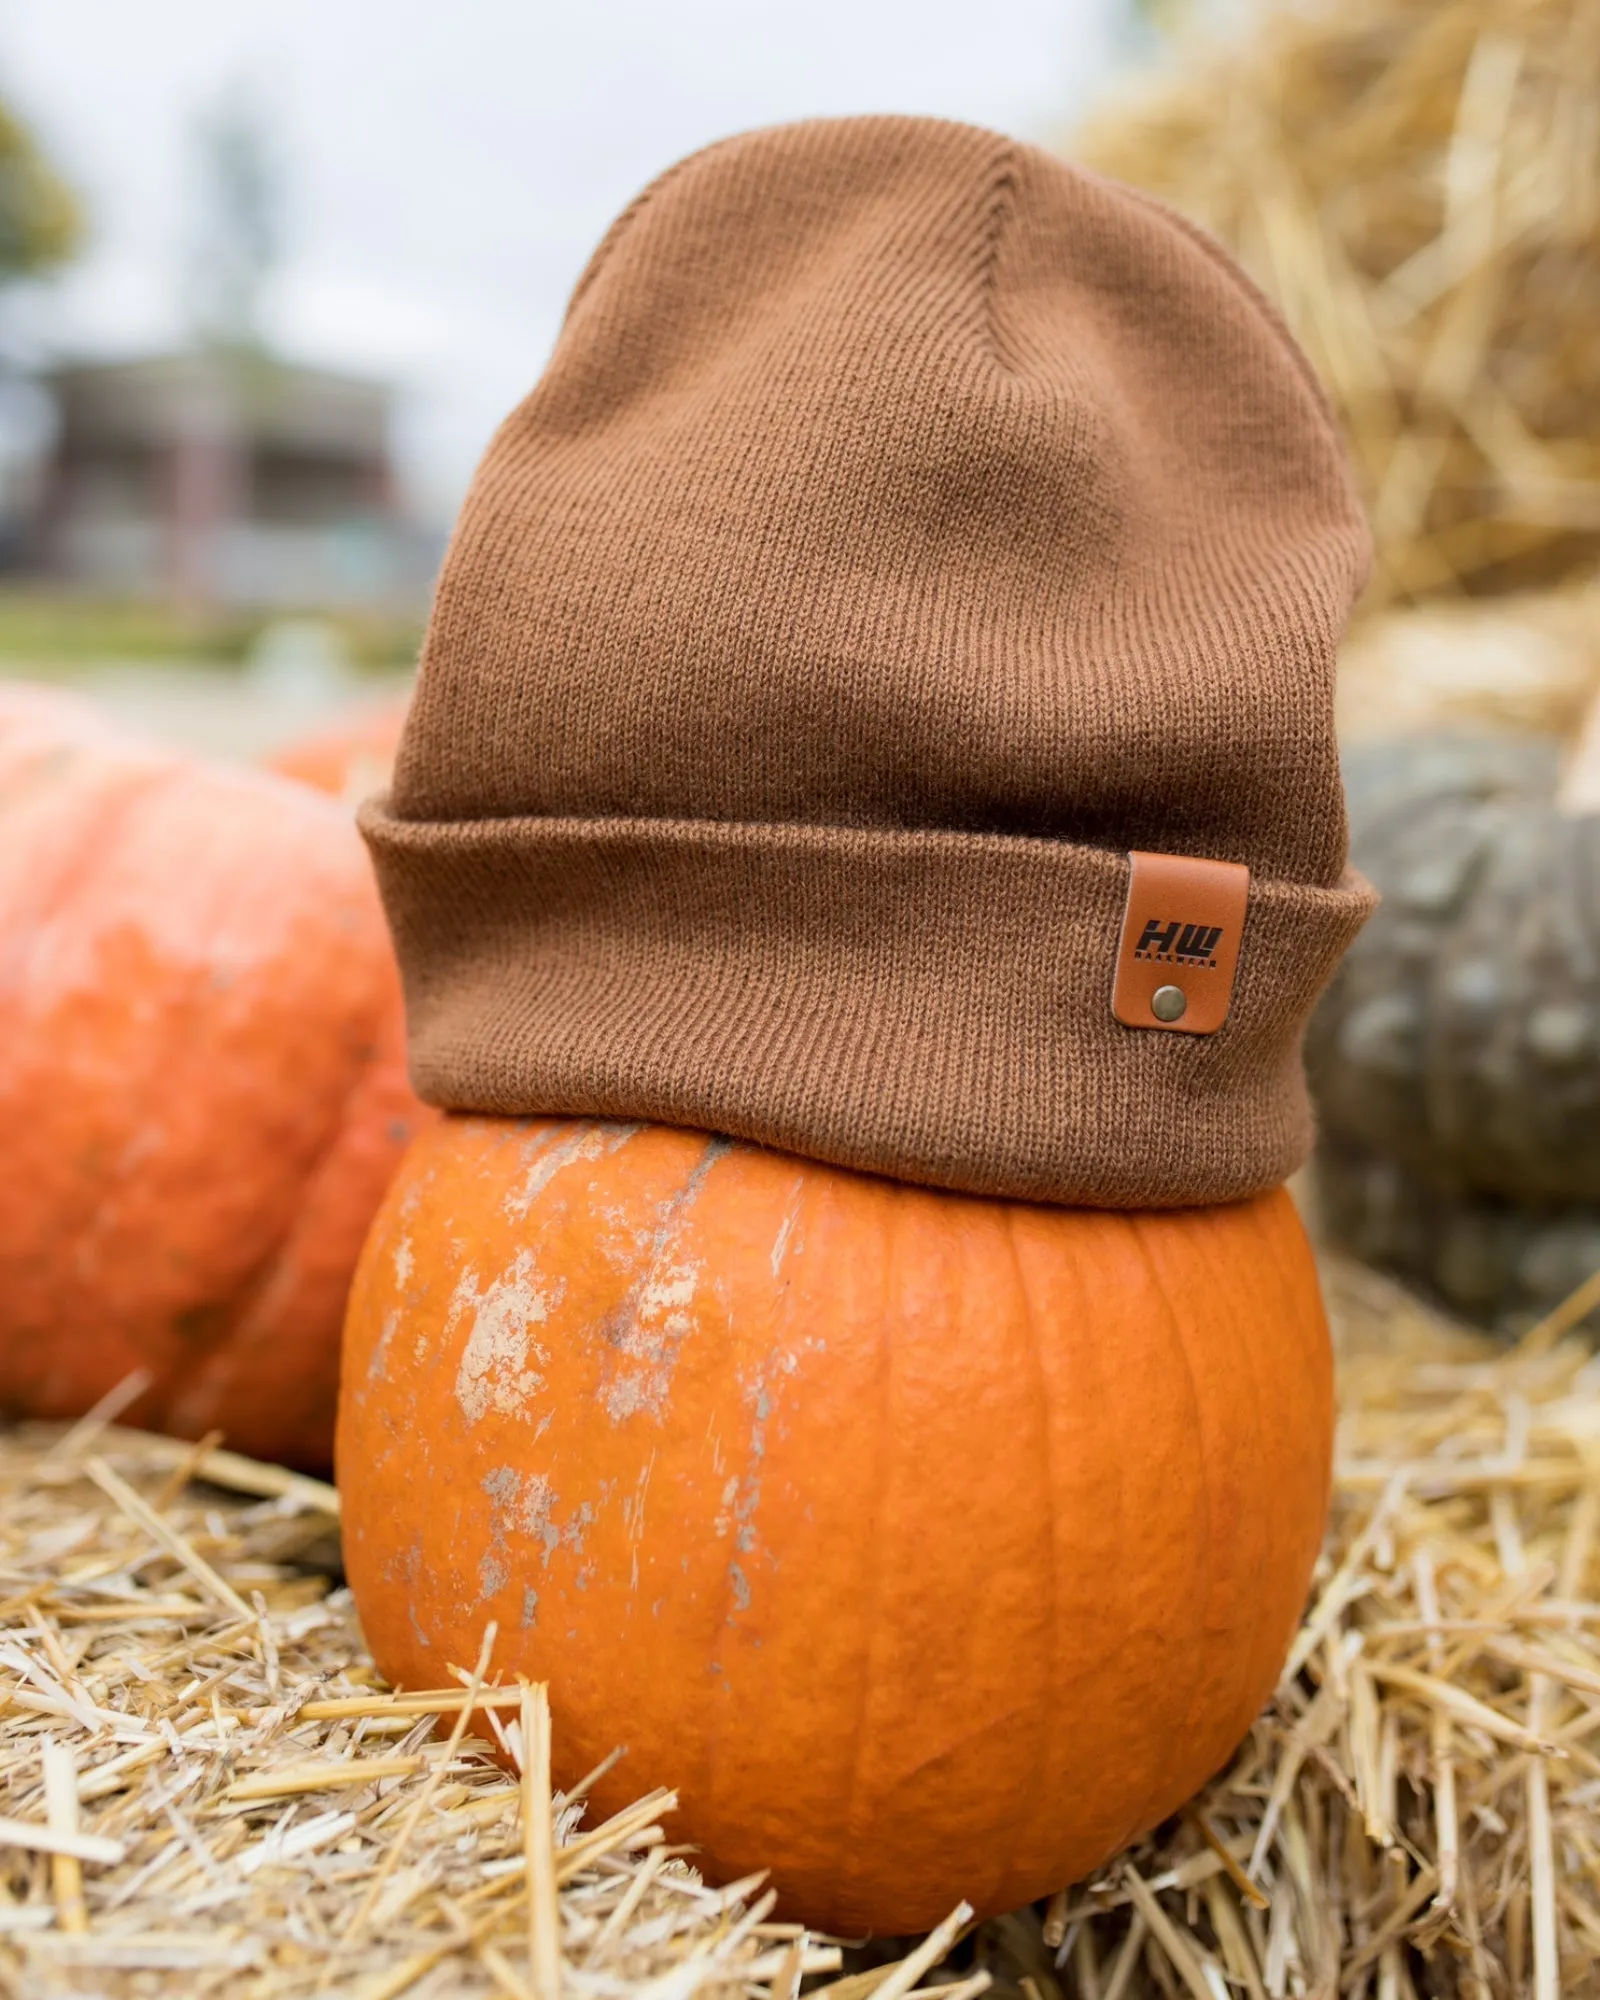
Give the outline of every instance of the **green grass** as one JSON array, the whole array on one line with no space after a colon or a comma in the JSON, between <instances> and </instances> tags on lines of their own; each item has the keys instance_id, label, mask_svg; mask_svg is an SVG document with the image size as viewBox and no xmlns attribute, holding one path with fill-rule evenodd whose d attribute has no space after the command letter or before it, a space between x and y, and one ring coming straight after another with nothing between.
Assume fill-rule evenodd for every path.
<instances>
[{"instance_id":1,"label":"green grass","mask_svg":"<svg viewBox=\"0 0 1600 2000\"><path fill-rule=\"evenodd\" d=\"M32 586L0 586L0 664L38 671L114 661L193 662L199 665L244 664L264 628L286 613L186 615L173 606L152 601L118 601L53 592ZM351 663L359 668L395 668L414 664L421 638L421 619L382 614L357 614L309 609L292 615L314 618L338 631Z\"/></svg>"}]
</instances>

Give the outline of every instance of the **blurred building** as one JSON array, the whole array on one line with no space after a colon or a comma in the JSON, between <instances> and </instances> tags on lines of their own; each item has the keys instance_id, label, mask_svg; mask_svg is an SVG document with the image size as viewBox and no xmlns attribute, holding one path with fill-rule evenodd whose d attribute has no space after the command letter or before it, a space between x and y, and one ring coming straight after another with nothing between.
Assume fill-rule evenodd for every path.
<instances>
[{"instance_id":1,"label":"blurred building","mask_svg":"<svg viewBox=\"0 0 1600 2000\"><path fill-rule=\"evenodd\" d=\"M28 543L27 568L72 587L117 596L159 596L193 607L401 607L424 597L438 554L437 539L408 517L400 497L392 450L392 397L386 386L366 379L293 365L251 349L214 347L121 363L61 367L45 378L58 415Z\"/></svg>"}]
</instances>

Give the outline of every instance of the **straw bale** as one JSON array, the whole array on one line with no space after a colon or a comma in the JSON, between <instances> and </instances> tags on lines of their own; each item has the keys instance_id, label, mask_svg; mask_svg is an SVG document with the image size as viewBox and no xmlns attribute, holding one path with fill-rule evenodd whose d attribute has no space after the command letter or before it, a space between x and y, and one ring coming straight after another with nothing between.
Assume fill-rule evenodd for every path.
<instances>
[{"instance_id":1,"label":"straw bale","mask_svg":"<svg viewBox=\"0 0 1600 2000\"><path fill-rule=\"evenodd\" d=\"M1583 1298L1510 1349L1446 1322L1359 1266L1327 1265L1341 1357L1341 1435L1329 1535L1306 1617L1277 1692L1233 1764L1177 1819L1050 1903L973 1926L964 1905L931 1937L848 1949L775 1920L762 1879L710 1886L671 1836L672 1794L653 1792L600 1828L585 1825L582 1796L550 1792L549 1711L542 1688L497 1683L492 1628L455 1688L394 1694L376 1676L337 1570L335 1495L312 1480L97 1423L0 1436L0 1992L18 1995L396 1996L501 1994L551 2000L689 2000L701 1992L793 2000L802 1986L836 2000L1145 2000L1600 1994L1600 1358L1572 1332ZM491 1737L509 1753L513 1775L490 1759Z\"/></svg>"},{"instance_id":2,"label":"straw bale","mask_svg":"<svg viewBox=\"0 0 1600 2000\"><path fill-rule=\"evenodd\" d=\"M1343 742L1424 734L1441 729L1571 738L1579 732L1600 690L1600 584L1587 583L1470 602L1436 600L1359 620L1340 654L1335 720Z\"/></svg>"},{"instance_id":3,"label":"straw bale","mask_svg":"<svg viewBox=\"0 0 1600 2000\"><path fill-rule=\"evenodd\" d=\"M1600 551L1600 45L1600 4L1585 0L1258 0L1226 37L1197 24L1179 33L1159 74L1107 103L1071 147L1078 158L1173 201L1229 244L1285 312L1341 410L1380 548L1372 603L1532 586L1593 566Z\"/></svg>"}]
</instances>

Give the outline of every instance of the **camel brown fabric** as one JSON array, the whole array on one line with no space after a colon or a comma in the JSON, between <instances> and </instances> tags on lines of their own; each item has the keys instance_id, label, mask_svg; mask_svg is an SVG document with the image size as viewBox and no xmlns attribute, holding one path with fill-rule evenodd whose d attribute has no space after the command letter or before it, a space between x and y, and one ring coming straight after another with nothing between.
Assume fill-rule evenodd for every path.
<instances>
[{"instance_id":1,"label":"camel brown fabric","mask_svg":"<svg viewBox=\"0 0 1600 2000\"><path fill-rule=\"evenodd\" d=\"M449 548L391 793L363 813L405 974L415 1083L435 1103L502 1113L581 1113L691 1125L906 1179L994 1195L1123 1207L1239 1198L1285 1176L1310 1138L1299 1051L1304 1019L1372 900L1345 868L1346 830L1331 716L1334 650L1368 554L1327 406L1274 312L1211 242L1151 201L988 131L912 118L804 123L722 142L669 171L613 225L579 284L547 373L492 441ZM1247 920L1226 1021L1212 1034L1124 1026L1111 1005L1132 849L1241 862L1251 870Z\"/></svg>"}]
</instances>

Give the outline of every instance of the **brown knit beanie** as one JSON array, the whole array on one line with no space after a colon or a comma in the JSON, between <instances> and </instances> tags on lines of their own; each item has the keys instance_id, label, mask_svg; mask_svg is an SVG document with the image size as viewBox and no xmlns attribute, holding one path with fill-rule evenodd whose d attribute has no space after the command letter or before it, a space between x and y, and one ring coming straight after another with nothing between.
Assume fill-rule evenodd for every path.
<instances>
[{"instance_id":1,"label":"brown knit beanie","mask_svg":"<svg viewBox=\"0 0 1600 2000\"><path fill-rule=\"evenodd\" d=\"M670 170L614 224L579 283L547 374L492 441L448 551L392 791L363 814L405 973L415 1083L432 1102L493 1112L592 1114L693 1126L919 1182L997 1195L1119 1207L1243 1197L1292 1171L1310 1139L1299 1047L1307 1014L1372 900L1350 874L1331 703L1335 648L1368 554L1326 403L1274 312L1212 243L1154 202L985 130L914 118L800 124L722 142Z\"/></svg>"}]
</instances>

